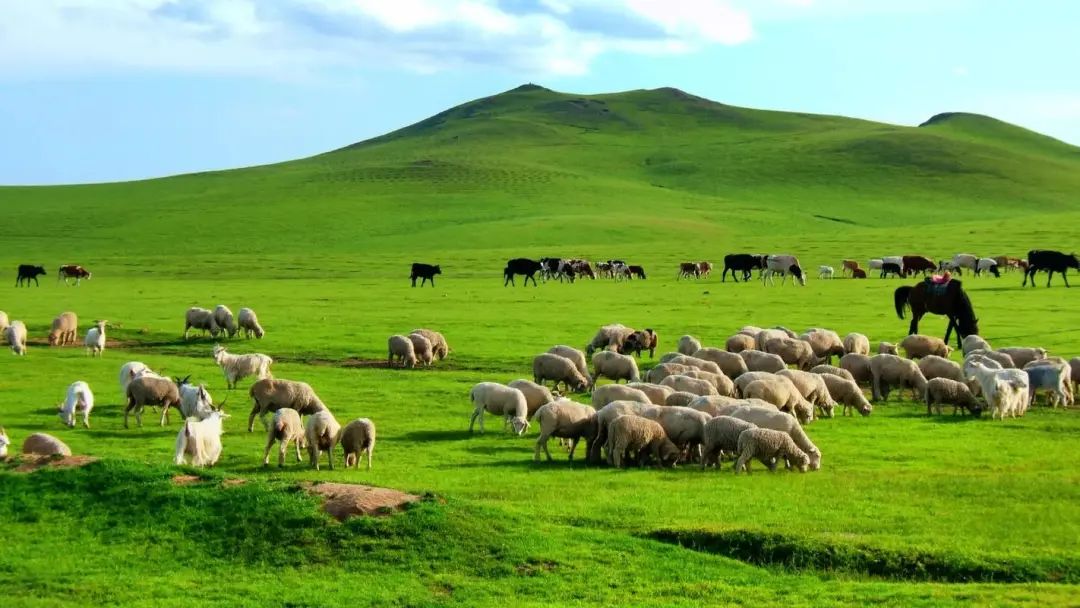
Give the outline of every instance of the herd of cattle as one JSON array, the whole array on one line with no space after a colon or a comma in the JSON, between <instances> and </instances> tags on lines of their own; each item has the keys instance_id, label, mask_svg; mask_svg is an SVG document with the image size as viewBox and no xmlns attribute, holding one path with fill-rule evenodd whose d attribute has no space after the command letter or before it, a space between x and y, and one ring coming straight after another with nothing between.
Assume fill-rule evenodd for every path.
<instances>
[{"instance_id":1,"label":"herd of cattle","mask_svg":"<svg viewBox=\"0 0 1080 608\"><path fill-rule=\"evenodd\" d=\"M20 287L25 283L27 287L32 280L36 286L39 286L38 277L47 275L46 269L42 266L26 264L22 264L18 266L16 287ZM64 280L65 284L68 284L69 279L75 279L76 285L80 284L82 279L91 279L91 273L80 265L61 265L57 273L57 281Z\"/></svg>"}]
</instances>

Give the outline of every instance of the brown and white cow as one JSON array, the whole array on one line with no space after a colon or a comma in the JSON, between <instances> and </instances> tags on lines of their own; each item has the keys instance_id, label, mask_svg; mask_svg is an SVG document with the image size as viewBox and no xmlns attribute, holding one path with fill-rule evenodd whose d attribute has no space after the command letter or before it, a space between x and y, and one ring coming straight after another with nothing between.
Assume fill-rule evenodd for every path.
<instances>
[{"instance_id":1,"label":"brown and white cow","mask_svg":"<svg viewBox=\"0 0 1080 608\"><path fill-rule=\"evenodd\" d=\"M700 271L697 263L693 262L681 262L679 272L677 279L693 277L695 278L699 277Z\"/></svg>"},{"instance_id":2,"label":"brown and white cow","mask_svg":"<svg viewBox=\"0 0 1080 608\"><path fill-rule=\"evenodd\" d=\"M860 270L861 268L859 264L856 260L848 259L844 259L842 262L843 267L842 270L842 275L846 275L850 272L854 276L856 270Z\"/></svg>"},{"instance_id":3,"label":"brown and white cow","mask_svg":"<svg viewBox=\"0 0 1080 608\"><path fill-rule=\"evenodd\" d=\"M700 261L697 263L698 273L699 277L707 278L712 269L712 264L707 261Z\"/></svg>"},{"instance_id":4,"label":"brown and white cow","mask_svg":"<svg viewBox=\"0 0 1080 608\"><path fill-rule=\"evenodd\" d=\"M80 285L82 279L87 279L88 281L91 277L91 273L80 265L63 265L59 268L58 275L58 283L62 278L66 284L69 284L67 279L76 278L76 285Z\"/></svg>"}]
</instances>

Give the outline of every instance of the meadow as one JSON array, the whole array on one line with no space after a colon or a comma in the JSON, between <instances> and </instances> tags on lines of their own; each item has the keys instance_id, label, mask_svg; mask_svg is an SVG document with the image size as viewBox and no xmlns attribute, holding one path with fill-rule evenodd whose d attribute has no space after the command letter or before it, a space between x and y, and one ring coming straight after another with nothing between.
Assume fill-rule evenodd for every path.
<instances>
[{"instance_id":1,"label":"meadow","mask_svg":"<svg viewBox=\"0 0 1080 608\"><path fill-rule=\"evenodd\" d=\"M557 461L532 463L534 428L521 439L502 432L492 416L483 435L467 433L471 384L530 376L532 356L557 343L582 347L600 325L614 321L658 331L664 353L686 332L714 346L745 324L824 327L896 342L908 329L892 309L892 291L911 280L816 280L816 266L895 253L1019 255L1036 245L1069 250L1079 235L1080 154L1076 148L983 117L953 116L915 130L841 118L762 112L707 103L670 90L584 98L528 87L454 109L400 132L322 156L280 165L122 184L0 189L0 204L20 227L0 253L0 269L41 262L50 270L39 288L3 288L0 309L27 323L32 341L27 357L0 357L0 421L17 444L30 432L46 431L101 461L80 469L0 474L0 574L6 606L149 605L646 605L1071 605L1080 590L1080 476L1074 463L1080 428L1076 411L1039 406L1016 421L926 416L924 407L905 399L876 405L871 417L817 420L807 430L824 454L820 472L734 475L728 470L613 470ZM249 381L230 392L210 356L214 340L181 338L185 308L221 304L255 307L268 334L263 340L226 340L233 352L261 351L275 358L274 375L310 382L341 421L370 416L380 431L373 471L261 468L263 432L246 433ZM222 460L195 485L175 486L171 458L179 421L123 430L117 371L129 359L204 383L229 413ZM1061 286L1022 289L1018 273L999 278L964 278L985 336L993 345L1038 345L1066 357L1080 355L1078 292ZM626 260L646 266L648 280L502 287L501 268L509 257L549 255ZM805 288L674 278L679 260L719 260L734 250L797 253L812 276ZM333 521L296 484L303 480L364 483L428 495L421 504L393 517ZM430 369L385 369L385 338L418 327L443 331L454 352ZM110 346L101 359L43 344L51 318L63 310L77 311L83 333L92 319L108 318ZM54 411L68 383L88 381L98 399L90 430L63 428ZM407 277L412 260L443 264L436 288L410 288ZM95 275L78 288L56 285L55 267L71 261L88 265ZM945 320L929 316L922 333L944 335Z\"/></svg>"}]
</instances>

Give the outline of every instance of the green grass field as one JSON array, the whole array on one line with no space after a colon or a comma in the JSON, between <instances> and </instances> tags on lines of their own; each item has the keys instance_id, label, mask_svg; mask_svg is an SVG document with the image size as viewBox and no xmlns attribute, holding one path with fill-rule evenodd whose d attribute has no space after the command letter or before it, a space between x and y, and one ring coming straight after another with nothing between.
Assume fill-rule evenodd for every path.
<instances>
[{"instance_id":1,"label":"green grass field","mask_svg":"<svg viewBox=\"0 0 1080 608\"><path fill-rule=\"evenodd\" d=\"M821 326L895 342L908 330L891 309L896 280L815 280L817 265L897 253L1021 255L1034 246L1071 250L1080 232L1080 150L989 118L951 114L920 128L728 107L667 90L584 97L527 87L453 109L396 133L313 158L277 165L132 183L0 190L8 222L0 269L33 262L50 270L39 289L4 288L0 309L29 326L32 343L27 357L0 356L0 421L17 445L30 432L46 431L102 461L82 469L0 474L0 579L5 605L549 605L1074 605L1080 588L1080 421L1075 411L1039 406L1018 420L931 418L910 400L877 404L872 417L820 419L806 429L825 455L820 472L740 475L696 469L621 471L531 460L536 428L523 439L504 434L491 416L484 436L467 433L470 385L530 376L532 356L560 342L582 347L600 325L612 322L657 329L665 353L684 332L717 346L742 325ZM263 341L232 340L231 350L272 355L275 376L310 382L341 421L370 416L380 430L373 471L262 470L263 432L246 433L248 381L231 394L210 357L211 339L181 340L186 307L255 307L268 333ZM175 486L171 458L178 422L123 430L117 371L129 359L204 382L230 413L222 460L198 485ZM1065 357L1080 355L1080 291L1021 287L1018 273L965 280L985 337L997 346L1037 344ZM501 268L508 257L624 258L647 267L649 280L502 288ZM679 260L721 259L735 250L797 253L812 277L804 288L674 278ZM300 480L355 482L437 496L395 517L337 522L320 513L317 501L294 489ZM386 336L424 326L444 332L454 352L430 370L390 370L370 362L384 359ZM99 361L86 358L81 348L49 349L43 341L52 317L66 309L79 313L81 334L95 318L107 318L111 345ZM98 396L90 430L63 428L54 411L69 382L87 380ZM415 260L443 264L437 288L409 288L408 265ZM95 276L79 288L56 285L55 267L70 262L85 264ZM930 316L922 332L942 336L945 320ZM235 476L248 484L222 488L220 480Z\"/></svg>"}]
</instances>

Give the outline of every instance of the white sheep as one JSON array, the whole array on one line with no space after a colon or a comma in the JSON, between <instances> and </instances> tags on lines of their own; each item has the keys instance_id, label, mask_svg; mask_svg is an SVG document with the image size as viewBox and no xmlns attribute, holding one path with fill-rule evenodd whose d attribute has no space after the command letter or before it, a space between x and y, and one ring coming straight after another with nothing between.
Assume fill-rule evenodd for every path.
<instances>
[{"instance_id":1,"label":"white sheep","mask_svg":"<svg viewBox=\"0 0 1080 608\"><path fill-rule=\"evenodd\" d=\"M934 378L946 378L960 382L964 382L965 378L963 371L960 365L950 360L934 355L927 355L919 360L918 367L928 381Z\"/></svg>"},{"instance_id":2,"label":"white sheep","mask_svg":"<svg viewBox=\"0 0 1080 608\"><path fill-rule=\"evenodd\" d=\"M869 339L864 334L853 332L845 336L843 340L844 354L848 354L852 353L865 355L869 355L870 351L870 346Z\"/></svg>"},{"instance_id":3,"label":"white sheep","mask_svg":"<svg viewBox=\"0 0 1080 608\"><path fill-rule=\"evenodd\" d=\"M367 471L372 469L372 458L376 440L376 429L374 423L369 418L359 418L350 422L341 430L339 443L343 447L345 468L359 468L360 456L366 454L367 462Z\"/></svg>"},{"instance_id":4,"label":"white sheep","mask_svg":"<svg viewBox=\"0 0 1080 608\"><path fill-rule=\"evenodd\" d=\"M319 460L324 451L327 455L329 468L333 471L333 452L341 433L341 426L329 410L322 410L309 416L305 429L305 439L309 455L310 467L320 470Z\"/></svg>"},{"instance_id":5,"label":"white sheep","mask_svg":"<svg viewBox=\"0 0 1080 608\"><path fill-rule=\"evenodd\" d=\"M833 417L833 411L836 405L824 380L819 374L797 370L780 370L777 374L789 379L807 401L820 410L825 417Z\"/></svg>"},{"instance_id":6,"label":"white sheep","mask_svg":"<svg viewBox=\"0 0 1080 608\"><path fill-rule=\"evenodd\" d=\"M248 431L252 432L254 428L254 420L257 414L264 423L265 414L286 407L294 409L301 415L310 415L328 409L309 384L303 382L269 378L264 378L253 383L249 391L249 395L253 400L253 406L249 415L248 426Z\"/></svg>"},{"instance_id":7,"label":"white sheep","mask_svg":"<svg viewBox=\"0 0 1080 608\"><path fill-rule=\"evenodd\" d=\"M611 463L618 468L622 468L626 457L630 453L636 454L640 465L644 465L647 455L656 463L657 467L664 466L674 467L680 456L680 451L672 441L667 437L661 424L656 421L634 415L622 415L611 422L605 447L611 458Z\"/></svg>"},{"instance_id":8,"label":"white sheep","mask_svg":"<svg viewBox=\"0 0 1080 608\"><path fill-rule=\"evenodd\" d=\"M785 338L796 339L798 334L782 326L778 326L773 328L760 330L755 336L755 349L763 351L765 343L772 339L781 339Z\"/></svg>"},{"instance_id":9,"label":"white sheep","mask_svg":"<svg viewBox=\"0 0 1080 608\"><path fill-rule=\"evenodd\" d=\"M932 416L934 412L941 415L941 404L953 404L953 415L957 413L958 408L967 409L973 416L981 413L982 407L970 389L967 384L944 377L936 377L928 380L924 395L924 401L927 407L927 414Z\"/></svg>"},{"instance_id":10,"label":"white sheep","mask_svg":"<svg viewBox=\"0 0 1080 608\"><path fill-rule=\"evenodd\" d=\"M776 376L773 373L760 371L752 371L744 374L734 381L736 389L736 396L740 396L744 394L746 387L751 383L757 380L766 380Z\"/></svg>"},{"instance_id":11,"label":"white sheep","mask_svg":"<svg viewBox=\"0 0 1080 608\"><path fill-rule=\"evenodd\" d=\"M728 413L730 416L751 422L762 428L767 428L784 432L788 434L799 448L809 456L809 469L814 470L820 469L822 457L821 452L808 437L794 416L767 406L763 407L754 405L740 407Z\"/></svg>"},{"instance_id":12,"label":"white sheep","mask_svg":"<svg viewBox=\"0 0 1080 608\"><path fill-rule=\"evenodd\" d=\"M213 311L199 307L190 307L185 314L185 327L183 335L184 339L188 338L191 329L195 329L210 333L212 337L216 337L221 331L214 318Z\"/></svg>"},{"instance_id":13,"label":"white sheep","mask_svg":"<svg viewBox=\"0 0 1080 608\"><path fill-rule=\"evenodd\" d=\"M697 394L685 391L675 391L668 395L663 405L668 406L687 406L695 399L699 397Z\"/></svg>"},{"instance_id":14,"label":"white sheep","mask_svg":"<svg viewBox=\"0 0 1080 608\"><path fill-rule=\"evenodd\" d=\"M484 433L484 413L487 412L504 417L504 429L508 422L516 435L522 435L527 429L529 425L527 414L528 410L526 398L520 390L492 382L482 382L475 385L470 392L470 399L474 407L470 420L469 431L473 432L475 422L479 418L480 426L480 432Z\"/></svg>"},{"instance_id":15,"label":"white sheep","mask_svg":"<svg viewBox=\"0 0 1080 608\"><path fill-rule=\"evenodd\" d=\"M627 414L641 415L660 406L629 401L617 401L608 404L598 410L595 430L596 434L588 444L589 462L600 463L601 448L606 448L608 436L608 427L613 420L619 416ZM608 451L608 459L611 460L611 452Z\"/></svg>"},{"instance_id":16,"label":"white sheep","mask_svg":"<svg viewBox=\"0 0 1080 608\"><path fill-rule=\"evenodd\" d=\"M203 420L209 417L215 410L211 397L204 384L194 385L185 382L181 382L178 387L180 395L180 401L179 408L182 414L185 419L194 418L197 420Z\"/></svg>"},{"instance_id":17,"label":"white sheep","mask_svg":"<svg viewBox=\"0 0 1080 608\"><path fill-rule=\"evenodd\" d=\"M709 414L712 417L723 415L735 407L751 404L749 400L723 396L698 396L684 406ZM772 407L770 403L765 405Z\"/></svg>"},{"instance_id":18,"label":"white sheep","mask_svg":"<svg viewBox=\"0 0 1080 608\"><path fill-rule=\"evenodd\" d=\"M555 401L555 397L547 387L533 382L526 379L520 379L510 382L507 386L517 389L523 393L527 402L527 411L530 418L539 408L548 403Z\"/></svg>"},{"instance_id":19,"label":"white sheep","mask_svg":"<svg viewBox=\"0 0 1080 608\"><path fill-rule=\"evenodd\" d=\"M546 352L564 357L572 361L579 372L591 385L592 379L588 369L585 353L575 348L565 345L555 345Z\"/></svg>"},{"instance_id":20,"label":"white sheep","mask_svg":"<svg viewBox=\"0 0 1080 608\"><path fill-rule=\"evenodd\" d=\"M689 335L682 335L677 342L677 350L680 354L687 355L695 355L695 352L701 349L701 344L699 340L693 336Z\"/></svg>"},{"instance_id":21,"label":"white sheep","mask_svg":"<svg viewBox=\"0 0 1080 608\"><path fill-rule=\"evenodd\" d=\"M915 396L924 394L926 379L915 362L895 355L879 354L870 358L870 367L873 378L872 387L872 394L874 401L887 400L892 386L902 389L906 387L910 388Z\"/></svg>"},{"instance_id":22,"label":"white sheep","mask_svg":"<svg viewBox=\"0 0 1080 608\"><path fill-rule=\"evenodd\" d=\"M899 355L899 353L896 345L892 343L884 341L880 341L878 347L878 354L884 354Z\"/></svg>"},{"instance_id":23,"label":"white sheep","mask_svg":"<svg viewBox=\"0 0 1080 608\"><path fill-rule=\"evenodd\" d=\"M821 363L831 363L832 356L841 357L845 354L843 342L837 333L831 330L816 328L812 328L801 335L799 339L810 344L813 355L819 359Z\"/></svg>"},{"instance_id":24,"label":"white sheep","mask_svg":"<svg viewBox=\"0 0 1080 608\"><path fill-rule=\"evenodd\" d=\"M256 353L237 355L228 353L224 347L219 344L213 348L213 359L220 367L226 380L228 389L234 389L238 381L250 376L260 379L271 377L270 368L273 362L272 358L264 354Z\"/></svg>"},{"instance_id":25,"label":"white sheep","mask_svg":"<svg viewBox=\"0 0 1080 608\"><path fill-rule=\"evenodd\" d=\"M668 386L679 392L687 392L696 395L715 395L719 394L714 385L707 380L699 379L684 375L673 375L665 378L661 381L661 385Z\"/></svg>"},{"instance_id":26,"label":"white sheep","mask_svg":"<svg viewBox=\"0 0 1080 608\"><path fill-rule=\"evenodd\" d=\"M1047 365L1040 365L1041 361L1034 361L1026 366L1023 371L1027 373L1029 381L1030 405L1034 405L1038 390L1044 390L1049 392L1048 401L1055 407L1060 403L1065 406L1071 405L1073 401L1070 383L1070 369L1067 364Z\"/></svg>"},{"instance_id":27,"label":"white sheep","mask_svg":"<svg viewBox=\"0 0 1080 608\"><path fill-rule=\"evenodd\" d=\"M161 377L151 370L146 364L136 361L130 361L121 366L118 378L122 396L126 399L126 393L129 383L137 377L144 375L156 377Z\"/></svg>"},{"instance_id":28,"label":"white sheep","mask_svg":"<svg viewBox=\"0 0 1080 608\"><path fill-rule=\"evenodd\" d=\"M734 455L738 453L738 437L743 431L753 428L757 428L754 423L724 415L713 417L706 423L704 429L704 440L702 446L701 464L702 470L711 465L716 465L720 469L720 460L724 452Z\"/></svg>"},{"instance_id":29,"label":"white sheep","mask_svg":"<svg viewBox=\"0 0 1080 608\"><path fill-rule=\"evenodd\" d=\"M714 373L697 369L691 369L679 375L706 381L714 387L720 395L735 396L734 382L727 375Z\"/></svg>"},{"instance_id":30,"label":"white sheep","mask_svg":"<svg viewBox=\"0 0 1080 608\"><path fill-rule=\"evenodd\" d=\"M813 405L806 401L789 379L778 376L772 378L757 380L748 384L743 392L745 397L749 398L760 399L772 404L782 411L791 412L803 425L813 420Z\"/></svg>"},{"instance_id":31,"label":"white sheep","mask_svg":"<svg viewBox=\"0 0 1080 608\"><path fill-rule=\"evenodd\" d=\"M667 406L647 409L640 416L658 421L663 428L667 437L677 446L700 457L700 447L704 440L704 426L712 417L704 412L683 406Z\"/></svg>"},{"instance_id":32,"label":"white sheep","mask_svg":"<svg viewBox=\"0 0 1080 608\"><path fill-rule=\"evenodd\" d=\"M736 353L710 347L705 347L697 350L692 356L698 359L711 362L717 365L722 373L733 380L749 370L744 358Z\"/></svg>"},{"instance_id":33,"label":"white sheep","mask_svg":"<svg viewBox=\"0 0 1080 608\"><path fill-rule=\"evenodd\" d=\"M832 266L824 265L820 265L819 268L819 279L827 278L828 279L833 279L835 271Z\"/></svg>"},{"instance_id":34,"label":"white sheep","mask_svg":"<svg viewBox=\"0 0 1080 608\"><path fill-rule=\"evenodd\" d=\"M66 398L59 415L64 424L70 427L75 427L75 414L81 411L84 428L90 428L89 418L94 406L94 396L88 384L83 381L75 381L67 389Z\"/></svg>"},{"instance_id":35,"label":"white sheep","mask_svg":"<svg viewBox=\"0 0 1080 608\"><path fill-rule=\"evenodd\" d=\"M645 380L650 383L658 385L663 379L669 376L683 374L695 368L685 365L667 362L659 364L650 369L645 376Z\"/></svg>"},{"instance_id":36,"label":"white sheep","mask_svg":"<svg viewBox=\"0 0 1080 608\"><path fill-rule=\"evenodd\" d=\"M1001 369L1009 369L1021 367L1017 365L1012 357L1008 354L998 351L986 351L981 349L977 349L972 351L965 356L965 360L972 357L977 357L982 359L994 361Z\"/></svg>"},{"instance_id":37,"label":"white sheep","mask_svg":"<svg viewBox=\"0 0 1080 608\"><path fill-rule=\"evenodd\" d=\"M9 326L10 322L9 318L7 313L1 310L0 311L0 333Z\"/></svg>"},{"instance_id":38,"label":"white sheep","mask_svg":"<svg viewBox=\"0 0 1080 608\"><path fill-rule=\"evenodd\" d=\"M450 349L446 340L442 333L432 330L424 328L414 329L410 333L423 335L432 345L434 357L439 360L443 360L448 356Z\"/></svg>"},{"instance_id":39,"label":"white sheep","mask_svg":"<svg viewBox=\"0 0 1080 608\"><path fill-rule=\"evenodd\" d=\"M597 387L592 391L591 402L593 408L598 409L614 401L634 401L642 403L652 403L650 397L643 391L623 385L615 384L611 384Z\"/></svg>"},{"instance_id":40,"label":"white sheep","mask_svg":"<svg viewBox=\"0 0 1080 608\"><path fill-rule=\"evenodd\" d=\"M995 352L1008 355L1012 360L1015 367L1022 369L1030 362L1038 360L1045 359L1047 355L1047 351L1042 348L1020 347L1008 347L1004 348L1000 348Z\"/></svg>"},{"instance_id":41,"label":"white sheep","mask_svg":"<svg viewBox=\"0 0 1080 608\"><path fill-rule=\"evenodd\" d=\"M636 361L633 357L610 351L599 351L591 357L594 368L593 385L601 377L606 377L615 382L622 380L629 382L637 382L641 380Z\"/></svg>"},{"instance_id":42,"label":"white sheep","mask_svg":"<svg viewBox=\"0 0 1080 608\"><path fill-rule=\"evenodd\" d=\"M71 456L72 453L69 447L61 440L51 435L44 433L33 433L24 440L22 447L22 454L26 455L43 456Z\"/></svg>"},{"instance_id":43,"label":"white sheep","mask_svg":"<svg viewBox=\"0 0 1080 608\"><path fill-rule=\"evenodd\" d=\"M5 461L8 457L8 453L11 442L4 428L0 426L0 461Z\"/></svg>"},{"instance_id":44,"label":"white sheep","mask_svg":"<svg viewBox=\"0 0 1080 608\"><path fill-rule=\"evenodd\" d=\"M268 466L270 451L275 441L279 442L279 452L278 467L284 467L287 449L290 442L294 443L297 463L301 461L301 449L305 447L305 430L298 412L290 408L281 408L274 412L271 423L267 428L267 439L264 453L263 466Z\"/></svg>"},{"instance_id":45,"label":"white sheep","mask_svg":"<svg viewBox=\"0 0 1080 608\"><path fill-rule=\"evenodd\" d=\"M825 375L831 375L840 377L849 380L854 381L854 376L848 370L838 367L826 364L822 364L811 368L810 373Z\"/></svg>"},{"instance_id":46,"label":"white sheep","mask_svg":"<svg viewBox=\"0 0 1080 608\"><path fill-rule=\"evenodd\" d=\"M907 358L912 359L918 359L929 355L933 355L944 358L948 358L952 350L942 339L936 337L917 334L907 335L897 346L903 349Z\"/></svg>"},{"instance_id":47,"label":"white sheep","mask_svg":"<svg viewBox=\"0 0 1080 608\"><path fill-rule=\"evenodd\" d=\"M758 371L774 373L786 368L786 364L782 358L778 355L764 352L754 349L748 349L738 353L745 361L749 371Z\"/></svg>"},{"instance_id":48,"label":"white sheep","mask_svg":"<svg viewBox=\"0 0 1080 608\"><path fill-rule=\"evenodd\" d=\"M665 405L667 397L676 391L671 387L647 382L638 382L634 383L629 383L625 386L639 390L648 396L650 402L656 405Z\"/></svg>"},{"instance_id":49,"label":"white sheep","mask_svg":"<svg viewBox=\"0 0 1080 608\"><path fill-rule=\"evenodd\" d=\"M183 465L189 456L192 466L201 467L213 466L219 459L222 451L221 436L223 432L223 420L229 416L221 411L216 411L203 421L189 420L185 421L177 436L174 460L174 464Z\"/></svg>"},{"instance_id":50,"label":"white sheep","mask_svg":"<svg viewBox=\"0 0 1080 608\"><path fill-rule=\"evenodd\" d=\"M77 338L77 328L78 322L77 315L73 312L64 312L59 315L53 320L50 331L47 339L50 346L63 346L67 344L74 344Z\"/></svg>"},{"instance_id":51,"label":"white sheep","mask_svg":"<svg viewBox=\"0 0 1080 608\"><path fill-rule=\"evenodd\" d=\"M729 353L737 354L745 350L754 349L757 345L754 336L742 333L738 333L726 339L725 348Z\"/></svg>"},{"instance_id":52,"label":"white sheep","mask_svg":"<svg viewBox=\"0 0 1080 608\"><path fill-rule=\"evenodd\" d=\"M569 460L573 461L573 456L579 441L584 437L587 443L596 436L596 409L564 398L540 407L533 415L531 419L539 424L540 433L534 448L534 461L539 461L541 448L549 461L553 460L548 448L548 439L552 437L570 440Z\"/></svg>"},{"instance_id":53,"label":"white sheep","mask_svg":"<svg viewBox=\"0 0 1080 608\"><path fill-rule=\"evenodd\" d=\"M970 373L970 377L976 380L991 412L991 417L1003 419L1007 416L1014 417L1025 414L1029 400L1029 383L1027 373L1018 369L993 369L978 361L973 361L965 366L965 372Z\"/></svg>"},{"instance_id":54,"label":"white sheep","mask_svg":"<svg viewBox=\"0 0 1080 608\"><path fill-rule=\"evenodd\" d=\"M863 393L861 388L852 380L837 375L823 374L822 378L832 399L843 406L842 414L846 416L850 414L850 409L856 409L861 415L866 416L870 415L872 411L872 406Z\"/></svg>"},{"instance_id":55,"label":"white sheep","mask_svg":"<svg viewBox=\"0 0 1080 608\"><path fill-rule=\"evenodd\" d=\"M388 357L387 362L388 366L393 366L394 360L400 360L402 367L414 368L416 364L416 357L413 342L406 337L401 335L393 335L388 338Z\"/></svg>"},{"instance_id":56,"label":"white sheep","mask_svg":"<svg viewBox=\"0 0 1080 608\"><path fill-rule=\"evenodd\" d=\"M786 461L789 467L793 467L802 472L806 471L811 460L808 454L799 448L787 433L766 428L755 428L746 430L738 435L737 447L739 455L735 465L735 473L742 471L750 473L749 463L751 459L756 458L768 467L770 471L775 471L778 460L782 459Z\"/></svg>"},{"instance_id":57,"label":"white sheep","mask_svg":"<svg viewBox=\"0 0 1080 608\"><path fill-rule=\"evenodd\" d=\"M963 354L966 357L971 352L975 350L982 350L991 351L992 349L990 344L980 336L973 334L964 337L961 346Z\"/></svg>"},{"instance_id":58,"label":"white sheep","mask_svg":"<svg viewBox=\"0 0 1080 608\"><path fill-rule=\"evenodd\" d=\"M432 343L424 335L417 333L410 333L407 337L413 344L414 354L417 362L425 366L431 366L434 359L434 352Z\"/></svg>"},{"instance_id":59,"label":"white sheep","mask_svg":"<svg viewBox=\"0 0 1080 608\"><path fill-rule=\"evenodd\" d=\"M533 381L543 386L547 381L553 381L557 390L560 383L565 384L567 391L584 392L589 386L589 382L578 370L573 361L561 356L550 353L543 353L533 358Z\"/></svg>"},{"instance_id":60,"label":"white sheep","mask_svg":"<svg viewBox=\"0 0 1080 608\"><path fill-rule=\"evenodd\" d=\"M716 374L723 373L719 365L711 361L692 356L683 355L678 353L667 353L660 358L661 363L673 363Z\"/></svg>"},{"instance_id":61,"label":"white sheep","mask_svg":"<svg viewBox=\"0 0 1080 608\"><path fill-rule=\"evenodd\" d=\"M764 351L768 353L778 355L786 365L796 365L799 369L807 370L815 365L826 362L815 357L812 346L807 342L798 339L784 338L772 338L765 343Z\"/></svg>"},{"instance_id":62,"label":"white sheep","mask_svg":"<svg viewBox=\"0 0 1080 608\"><path fill-rule=\"evenodd\" d=\"M864 385L871 385L873 377L870 366L870 357L866 355L855 353L850 353L842 357L839 363L840 368L850 373L857 384Z\"/></svg>"},{"instance_id":63,"label":"white sheep","mask_svg":"<svg viewBox=\"0 0 1080 608\"><path fill-rule=\"evenodd\" d=\"M238 329L243 331L246 338L250 339L254 335L256 339L264 338L265 332L260 323L254 310L250 308L239 308L237 319Z\"/></svg>"},{"instance_id":64,"label":"white sheep","mask_svg":"<svg viewBox=\"0 0 1080 608\"><path fill-rule=\"evenodd\" d=\"M106 321L102 320L96 320L94 326L89 329L85 337L84 343L86 347L87 355L100 357L103 353L105 349L106 341L105 327Z\"/></svg>"},{"instance_id":65,"label":"white sheep","mask_svg":"<svg viewBox=\"0 0 1080 608\"><path fill-rule=\"evenodd\" d=\"M13 354L21 356L26 355L26 328L24 323L20 320L15 320L3 330L4 339L9 344Z\"/></svg>"},{"instance_id":66,"label":"white sheep","mask_svg":"<svg viewBox=\"0 0 1080 608\"><path fill-rule=\"evenodd\" d=\"M233 337L239 332L232 311L225 305L219 303L212 312L216 325L224 331L228 337Z\"/></svg>"}]
</instances>

